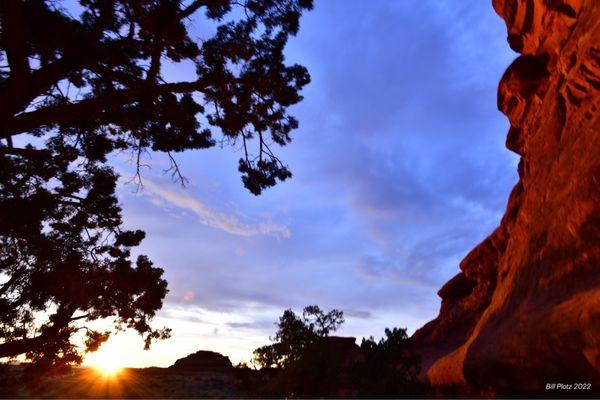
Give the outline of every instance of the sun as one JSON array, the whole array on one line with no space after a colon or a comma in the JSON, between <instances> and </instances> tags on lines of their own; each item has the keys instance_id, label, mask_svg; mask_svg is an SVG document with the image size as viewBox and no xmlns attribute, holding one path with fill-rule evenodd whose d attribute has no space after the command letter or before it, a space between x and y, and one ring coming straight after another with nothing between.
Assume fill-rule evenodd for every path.
<instances>
[{"instance_id":1,"label":"sun","mask_svg":"<svg viewBox=\"0 0 600 400\"><path fill-rule=\"evenodd\" d=\"M107 378L115 377L121 373L124 368L121 348L115 343L110 341L104 345L97 351L87 355L84 363L85 365L94 369L103 376Z\"/></svg>"},{"instance_id":2,"label":"sun","mask_svg":"<svg viewBox=\"0 0 600 400\"><path fill-rule=\"evenodd\" d=\"M104 363L95 363L91 366L99 372L103 376L107 378L111 378L118 375L123 371L123 367L110 362Z\"/></svg>"},{"instance_id":3,"label":"sun","mask_svg":"<svg viewBox=\"0 0 600 400\"><path fill-rule=\"evenodd\" d=\"M103 376L108 378L117 376L123 370L123 366L116 362L115 359L106 354L99 353L96 357L91 358L86 364L95 369L99 373Z\"/></svg>"}]
</instances>

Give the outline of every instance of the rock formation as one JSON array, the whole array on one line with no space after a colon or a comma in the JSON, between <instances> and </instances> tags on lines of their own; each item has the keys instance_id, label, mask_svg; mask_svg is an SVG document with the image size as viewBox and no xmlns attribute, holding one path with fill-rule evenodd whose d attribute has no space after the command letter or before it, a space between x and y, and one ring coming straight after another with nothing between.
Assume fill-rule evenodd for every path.
<instances>
[{"instance_id":1,"label":"rock formation","mask_svg":"<svg viewBox=\"0 0 600 400\"><path fill-rule=\"evenodd\" d=\"M169 369L180 371L213 372L221 372L225 373L233 371L233 367L228 357L224 356L217 352L201 350L197 352L177 360L174 364L169 367Z\"/></svg>"},{"instance_id":2,"label":"rock formation","mask_svg":"<svg viewBox=\"0 0 600 400\"><path fill-rule=\"evenodd\" d=\"M356 337L329 336L324 338L327 345L337 350L341 356L342 365L346 366L363 360L364 358L360 347L356 343Z\"/></svg>"},{"instance_id":3,"label":"rock formation","mask_svg":"<svg viewBox=\"0 0 600 400\"><path fill-rule=\"evenodd\" d=\"M498 107L508 118L511 124L505 146L521 156L518 170L520 179L510 195L506 212L499 227L460 263L461 272L439 290L442 303L439 316L416 332L413 337L423 357L423 366L427 378L433 385L464 385L502 391L541 391L548 382L590 382L598 389L600 385L600 34L600 0L493 0L493 7L506 22L510 47L521 54L508 68L501 80L498 91Z\"/></svg>"}]
</instances>

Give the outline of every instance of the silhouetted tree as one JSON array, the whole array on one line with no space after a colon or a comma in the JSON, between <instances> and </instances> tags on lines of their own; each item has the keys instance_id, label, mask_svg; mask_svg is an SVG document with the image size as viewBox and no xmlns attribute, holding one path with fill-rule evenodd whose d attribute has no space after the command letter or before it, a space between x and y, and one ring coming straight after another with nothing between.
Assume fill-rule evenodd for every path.
<instances>
[{"instance_id":1,"label":"silhouetted tree","mask_svg":"<svg viewBox=\"0 0 600 400\"><path fill-rule=\"evenodd\" d=\"M372 398L385 398L414 397L422 394L423 387L417 378L420 371L420 358L412 349L412 343L404 328L395 328L391 329L385 328L385 337L376 342L373 337L363 339L361 346L362 360L352 366L350 375L359 397Z\"/></svg>"},{"instance_id":2,"label":"silhouetted tree","mask_svg":"<svg viewBox=\"0 0 600 400\"><path fill-rule=\"evenodd\" d=\"M172 153L214 146L220 133L221 141L239 145L243 155L238 164L244 185L254 194L292 175L272 151L272 144L285 145L298 122L286 113L287 107L301 101L300 89L310 81L305 67L284 64L283 49L289 36L298 31L300 13L312 7L312 0L135 0L82 0L67 10L62 2L49 0L0 0L0 285L0 358L24 354L39 365L54 367L80 361L82 352L71 339L78 332L86 332L84 351L96 349L109 335L90 328L89 321L111 317L116 328L131 327L144 336L147 347L153 339L166 337L169 330L154 330L149 321L160 307L168 289L161 272L143 255L132 261L129 253L145 236L141 230L122 230L121 209L115 195L117 175L107 164L107 156L114 151L131 151L139 182L143 153L149 150L167 153L174 177L184 181ZM166 62L187 62L195 64L196 78L188 81L168 81L161 71ZM197 43L188 35L191 15L215 33Z\"/></svg>"},{"instance_id":3,"label":"silhouetted tree","mask_svg":"<svg viewBox=\"0 0 600 400\"><path fill-rule=\"evenodd\" d=\"M343 313L335 309L326 313L316 306L309 306L304 309L302 316L298 316L291 310L286 310L277 324L278 328L272 344L258 348L254 353L254 364L262 368L262 380L255 378L246 380L246 388L253 388L258 396L265 397L308 398L339 397L389 398L422 396L426 394L425 388L418 378L420 370L420 357L412 350L412 343L404 328L385 329L385 337L377 341L372 337L363 340L359 349L354 343L354 338L330 337L329 333L336 331L344 321ZM347 346L349 338L353 347Z\"/></svg>"},{"instance_id":4,"label":"silhouetted tree","mask_svg":"<svg viewBox=\"0 0 600 400\"><path fill-rule=\"evenodd\" d=\"M303 356L306 349L320 339L328 336L330 332L337 330L344 322L343 311L334 309L326 313L315 305L304 307L301 318L290 309L284 311L277 324L278 328L273 339L274 343L260 347L254 353L254 361L260 368L285 367L295 362Z\"/></svg>"},{"instance_id":5,"label":"silhouetted tree","mask_svg":"<svg viewBox=\"0 0 600 400\"><path fill-rule=\"evenodd\" d=\"M257 391L260 396L292 397L321 397L329 394L337 387L342 375L341 368L343 355L339 348L331 345L327 340L330 333L338 329L344 323L343 312L335 309L325 312L315 305L304 308L302 316L298 316L291 310L286 310L278 322L278 329L273 339L274 343L258 348L254 353L254 363L266 370L271 370L271 374Z\"/></svg>"}]
</instances>

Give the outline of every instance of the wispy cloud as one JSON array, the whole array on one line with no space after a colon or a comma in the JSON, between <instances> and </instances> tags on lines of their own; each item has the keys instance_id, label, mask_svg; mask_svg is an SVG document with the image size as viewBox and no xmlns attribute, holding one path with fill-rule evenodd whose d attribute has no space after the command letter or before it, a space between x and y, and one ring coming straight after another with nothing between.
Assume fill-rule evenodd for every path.
<instances>
[{"instance_id":1,"label":"wispy cloud","mask_svg":"<svg viewBox=\"0 0 600 400\"><path fill-rule=\"evenodd\" d=\"M344 309L346 310L343 310L345 318L346 317L360 319L369 319L373 318L373 316L371 312L364 310Z\"/></svg>"},{"instance_id":2,"label":"wispy cloud","mask_svg":"<svg viewBox=\"0 0 600 400\"><path fill-rule=\"evenodd\" d=\"M169 188L149 179L145 179L142 195L150 196L153 200L158 200L168 204L193 213L197 216L199 223L218 229L234 235L244 236L267 235L285 238L291 237L291 231L287 226L279 224L270 220L265 220L254 224L242 222L236 215L228 215L210 208L209 206L186 190Z\"/></svg>"}]
</instances>

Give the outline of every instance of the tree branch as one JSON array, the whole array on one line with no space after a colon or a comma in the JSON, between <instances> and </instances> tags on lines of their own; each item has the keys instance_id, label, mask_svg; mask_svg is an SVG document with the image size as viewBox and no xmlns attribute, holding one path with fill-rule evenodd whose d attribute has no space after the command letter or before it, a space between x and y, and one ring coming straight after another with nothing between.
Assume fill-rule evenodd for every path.
<instances>
[{"instance_id":1,"label":"tree branch","mask_svg":"<svg viewBox=\"0 0 600 400\"><path fill-rule=\"evenodd\" d=\"M22 111L30 104L32 100L46 92L50 87L66 77L71 73L81 71L87 68L93 71L114 75L121 80L125 80L120 72L109 69L118 62L114 58L115 48L124 46L129 39L114 42L107 46L100 46L96 45L97 40L90 37L89 42L92 50L85 52L80 49L73 49L58 60L49 63L30 73L27 79L17 80L9 80L6 86L0 89L0 114L5 121L10 119L17 113ZM133 80L129 77L128 82L123 83L131 84Z\"/></svg>"},{"instance_id":2,"label":"tree branch","mask_svg":"<svg viewBox=\"0 0 600 400\"><path fill-rule=\"evenodd\" d=\"M0 18L4 39L6 42L6 53L7 59L11 72L11 80L18 81L22 81L29 73L29 64L25 45L26 41L23 29L26 25L23 20L23 2L19 1L0 1Z\"/></svg>"},{"instance_id":3,"label":"tree branch","mask_svg":"<svg viewBox=\"0 0 600 400\"><path fill-rule=\"evenodd\" d=\"M75 317L70 318L70 321L74 321L87 318L91 315L89 314L85 314Z\"/></svg>"},{"instance_id":4,"label":"tree branch","mask_svg":"<svg viewBox=\"0 0 600 400\"><path fill-rule=\"evenodd\" d=\"M183 175L177 162L173 156L172 155L170 151L167 151L167 154L170 160L171 166L163 172L171 172L171 178L173 179L177 178L177 179L180 183L182 187L185 187L188 181Z\"/></svg>"},{"instance_id":5,"label":"tree branch","mask_svg":"<svg viewBox=\"0 0 600 400\"><path fill-rule=\"evenodd\" d=\"M26 158L39 158L45 156L50 154L47 150L43 150L30 148L24 148L4 147L0 147L0 156L7 155L15 155L20 156Z\"/></svg>"},{"instance_id":6,"label":"tree branch","mask_svg":"<svg viewBox=\"0 0 600 400\"><path fill-rule=\"evenodd\" d=\"M6 342L0 344L0 358L9 357L14 357L27 352L28 351L43 343L43 338L41 335L33 338L24 338L17 340L13 340Z\"/></svg>"},{"instance_id":7,"label":"tree branch","mask_svg":"<svg viewBox=\"0 0 600 400\"><path fill-rule=\"evenodd\" d=\"M15 282L17 282L24 274L26 270L26 268L22 267L12 273L11 278L0 287L0 296L3 296Z\"/></svg>"},{"instance_id":8,"label":"tree branch","mask_svg":"<svg viewBox=\"0 0 600 400\"><path fill-rule=\"evenodd\" d=\"M179 20L189 17L201 7L206 5L206 0L197 0L195 1L194 1L188 6L182 10L181 11L178 15Z\"/></svg>"},{"instance_id":9,"label":"tree branch","mask_svg":"<svg viewBox=\"0 0 600 400\"><path fill-rule=\"evenodd\" d=\"M52 325L45 327L40 335L30 338L25 337L21 339L8 341L0 344L0 358L9 357L14 357L18 355L23 354L34 349L38 349L49 339L55 336L59 331L67 326L71 320L72 315L76 311L76 307L62 304L58 309L58 311L50 317Z\"/></svg>"},{"instance_id":10,"label":"tree branch","mask_svg":"<svg viewBox=\"0 0 600 400\"><path fill-rule=\"evenodd\" d=\"M167 83L156 85L140 85L125 89L108 92L73 103L42 108L34 111L20 114L6 122L0 134L0 138L6 138L12 135L16 135L36 129L57 124L67 125L97 116L110 109L115 109L142 99L168 93L187 93L205 90L209 85L201 80L190 82Z\"/></svg>"}]
</instances>

